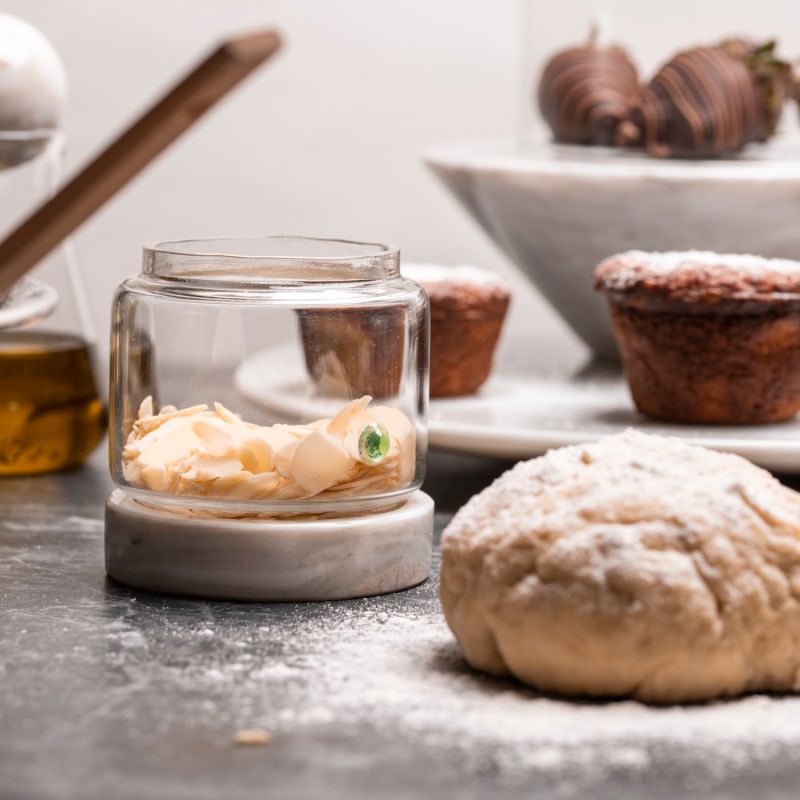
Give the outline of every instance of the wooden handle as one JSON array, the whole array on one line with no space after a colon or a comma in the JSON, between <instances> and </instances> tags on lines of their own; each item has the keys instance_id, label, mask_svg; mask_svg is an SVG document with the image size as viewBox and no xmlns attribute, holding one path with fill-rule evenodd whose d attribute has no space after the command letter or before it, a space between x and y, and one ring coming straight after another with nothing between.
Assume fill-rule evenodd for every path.
<instances>
[{"instance_id":1,"label":"wooden handle","mask_svg":"<svg viewBox=\"0 0 800 800\"><path fill-rule=\"evenodd\" d=\"M0 245L0 293L4 292L85 221L104 203L240 81L279 49L281 42L276 32L264 31L225 41L61 189L14 229Z\"/></svg>"}]
</instances>

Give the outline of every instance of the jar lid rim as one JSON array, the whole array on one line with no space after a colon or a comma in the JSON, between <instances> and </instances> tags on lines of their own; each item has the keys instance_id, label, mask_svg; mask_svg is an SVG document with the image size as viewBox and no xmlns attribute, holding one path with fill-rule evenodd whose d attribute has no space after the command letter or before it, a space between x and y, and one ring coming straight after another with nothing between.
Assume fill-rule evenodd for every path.
<instances>
[{"instance_id":1,"label":"jar lid rim","mask_svg":"<svg viewBox=\"0 0 800 800\"><path fill-rule=\"evenodd\" d=\"M158 255L164 257L175 256L181 259L196 259L223 258L230 261L283 263L288 264L312 260L316 263L349 264L357 265L361 263L374 264L376 260L397 258L399 250L398 246L346 239L298 235L255 235L246 235L204 237L159 241L143 246L144 254ZM282 251L281 244L286 245L291 243L307 245L310 251L293 253ZM323 247L341 251L330 256L322 253ZM268 245L262 249L253 245ZM310 252L316 248L321 252Z\"/></svg>"}]
</instances>

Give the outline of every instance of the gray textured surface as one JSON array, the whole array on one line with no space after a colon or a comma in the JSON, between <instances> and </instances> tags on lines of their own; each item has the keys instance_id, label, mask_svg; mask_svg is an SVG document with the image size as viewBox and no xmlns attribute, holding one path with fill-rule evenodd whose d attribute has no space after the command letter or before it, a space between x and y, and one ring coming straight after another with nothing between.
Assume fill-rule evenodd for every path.
<instances>
[{"instance_id":1,"label":"gray textured surface","mask_svg":"<svg viewBox=\"0 0 800 800\"><path fill-rule=\"evenodd\" d=\"M407 592L372 599L316 604L239 604L179 599L133 591L107 580L103 574L102 502L110 486L100 454L85 469L64 475L0 481L0 796L4 798L308 798L515 797L670 798L687 795L707 798L796 797L800 788L800 733L771 729L789 719L794 698L753 698L710 708L659 710L628 703L582 704L541 697L512 683L475 676L464 666L440 616L434 579ZM448 511L500 471L501 464L440 455L432 458L428 489L440 503L439 529ZM231 739L237 729L264 726L273 738L265 747L236 747Z\"/></svg>"}]
</instances>

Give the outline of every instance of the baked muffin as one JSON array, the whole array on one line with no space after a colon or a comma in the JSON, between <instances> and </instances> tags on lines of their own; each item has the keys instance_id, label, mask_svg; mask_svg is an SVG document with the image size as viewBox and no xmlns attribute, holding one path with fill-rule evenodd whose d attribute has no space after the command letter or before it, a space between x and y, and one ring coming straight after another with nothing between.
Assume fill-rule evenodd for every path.
<instances>
[{"instance_id":1,"label":"baked muffin","mask_svg":"<svg viewBox=\"0 0 800 800\"><path fill-rule=\"evenodd\" d=\"M510 292L506 284L491 271L472 266L447 267L438 265L412 264L401 267L404 276L420 284L428 295L430 306L430 396L434 398L463 395L475 392L486 380L491 372L494 353L510 301Z\"/></svg>"},{"instance_id":2,"label":"baked muffin","mask_svg":"<svg viewBox=\"0 0 800 800\"><path fill-rule=\"evenodd\" d=\"M298 311L302 344L307 370L320 396L355 399L366 394L377 399L395 396L399 388L403 363L404 331L403 310L398 305L355 309L324 308Z\"/></svg>"},{"instance_id":3,"label":"baked muffin","mask_svg":"<svg viewBox=\"0 0 800 800\"><path fill-rule=\"evenodd\" d=\"M645 414L663 420L692 423L751 424L775 422L788 419L800 409L800 262L752 256L693 251L656 253L630 251L608 258L595 268L595 288L606 294L627 381L636 407Z\"/></svg>"}]
</instances>

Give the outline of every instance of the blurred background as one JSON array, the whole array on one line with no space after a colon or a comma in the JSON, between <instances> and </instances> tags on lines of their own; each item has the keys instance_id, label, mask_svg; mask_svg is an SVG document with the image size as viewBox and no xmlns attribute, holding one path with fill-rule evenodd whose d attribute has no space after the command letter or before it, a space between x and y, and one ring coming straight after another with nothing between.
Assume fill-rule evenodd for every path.
<instances>
[{"instance_id":1,"label":"blurred background","mask_svg":"<svg viewBox=\"0 0 800 800\"><path fill-rule=\"evenodd\" d=\"M64 61L71 87L66 121L67 175L96 152L225 35L265 26L277 27L286 41L282 52L203 119L82 228L75 237L103 358L107 351L109 305L115 285L138 270L142 243L163 239L247 233L293 233L390 242L400 246L404 260L478 264L495 270L512 282L515 295L505 337L529 337L545 344L550 336L578 341L426 168L421 155L433 145L463 140L544 135L530 101L533 78L547 51L584 39L592 20L600 23L602 36L628 44L641 69L650 71L677 49L734 33L781 37L784 51L800 54L800 28L791 25L797 3L699 0L649 8L629 0L603 3L567 0L554 4L529 0L409 0L394 4L355 0L231 0L142 0L125 4L94 0L6 0L2 10L31 22L51 40Z\"/></svg>"}]
</instances>

